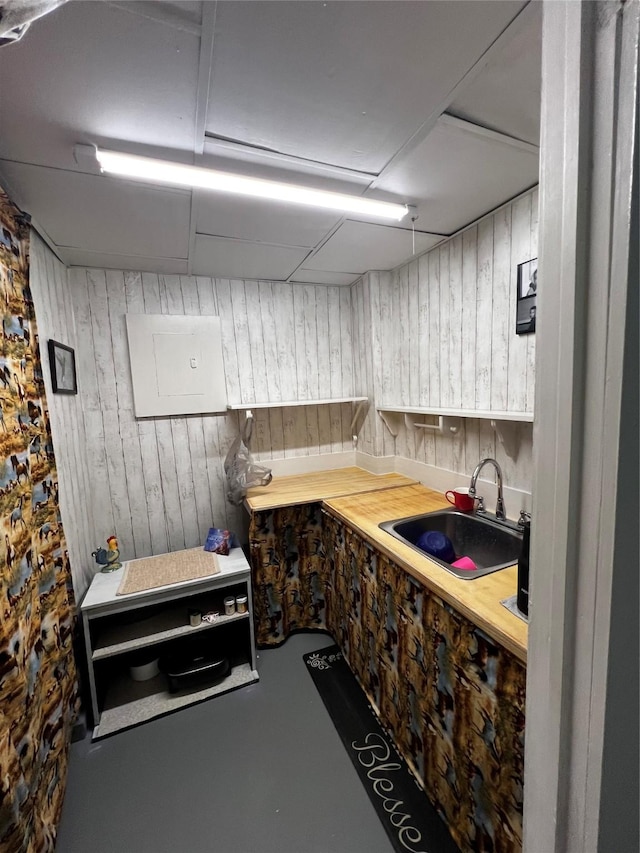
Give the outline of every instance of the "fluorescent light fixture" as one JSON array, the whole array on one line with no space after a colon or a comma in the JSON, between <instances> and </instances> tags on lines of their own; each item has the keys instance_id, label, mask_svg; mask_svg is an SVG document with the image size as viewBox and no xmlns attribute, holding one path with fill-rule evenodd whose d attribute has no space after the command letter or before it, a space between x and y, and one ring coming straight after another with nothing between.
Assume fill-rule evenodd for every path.
<instances>
[{"instance_id":1,"label":"fluorescent light fixture","mask_svg":"<svg viewBox=\"0 0 640 853\"><path fill-rule=\"evenodd\" d=\"M179 185L279 201L352 213L398 220L402 219L408 212L407 205L374 200L333 192L318 190L296 185L255 178L188 165L183 165L145 157L104 150L96 148L95 155L103 172L111 174L163 184Z\"/></svg>"}]
</instances>

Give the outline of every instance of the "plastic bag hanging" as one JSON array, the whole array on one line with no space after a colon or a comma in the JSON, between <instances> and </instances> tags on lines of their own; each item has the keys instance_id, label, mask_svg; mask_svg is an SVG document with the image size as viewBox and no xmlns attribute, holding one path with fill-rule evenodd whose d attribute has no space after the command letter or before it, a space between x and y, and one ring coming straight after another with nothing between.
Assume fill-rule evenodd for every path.
<instances>
[{"instance_id":1,"label":"plastic bag hanging","mask_svg":"<svg viewBox=\"0 0 640 853\"><path fill-rule=\"evenodd\" d=\"M230 503L234 505L241 505L246 495L248 488L255 486L266 486L272 481L272 470L255 462L249 449L253 426L253 416L247 416L242 432L234 441L225 459L224 468L228 486L227 497Z\"/></svg>"}]
</instances>

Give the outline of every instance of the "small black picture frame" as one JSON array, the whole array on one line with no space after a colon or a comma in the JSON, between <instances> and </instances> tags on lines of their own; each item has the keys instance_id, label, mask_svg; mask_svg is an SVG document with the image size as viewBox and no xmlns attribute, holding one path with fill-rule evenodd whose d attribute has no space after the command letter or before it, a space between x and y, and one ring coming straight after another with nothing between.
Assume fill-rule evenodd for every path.
<instances>
[{"instance_id":1,"label":"small black picture frame","mask_svg":"<svg viewBox=\"0 0 640 853\"><path fill-rule=\"evenodd\" d=\"M517 293L516 334L521 335L535 332L536 318L537 284L537 257L517 265Z\"/></svg>"},{"instance_id":2,"label":"small black picture frame","mask_svg":"<svg viewBox=\"0 0 640 853\"><path fill-rule=\"evenodd\" d=\"M76 372L75 353L73 349L49 338L48 347L52 385L52 389L54 393L77 394L77 381Z\"/></svg>"}]
</instances>

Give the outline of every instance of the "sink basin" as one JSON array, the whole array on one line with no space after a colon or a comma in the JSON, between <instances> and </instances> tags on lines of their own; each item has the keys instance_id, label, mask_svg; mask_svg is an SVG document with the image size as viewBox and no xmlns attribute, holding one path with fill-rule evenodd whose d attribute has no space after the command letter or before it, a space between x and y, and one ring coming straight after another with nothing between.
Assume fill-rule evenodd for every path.
<instances>
[{"instance_id":1,"label":"sink basin","mask_svg":"<svg viewBox=\"0 0 640 853\"><path fill-rule=\"evenodd\" d=\"M379 527L416 551L434 561L459 578L469 580L500 570L516 563L520 555L523 535L516 529L512 529L485 517L467 514L452 510L441 510L425 514L380 523ZM457 559L463 556L471 558L478 568L469 570L458 568L426 552L416 544L422 533L435 531L445 534L451 541Z\"/></svg>"}]
</instances>

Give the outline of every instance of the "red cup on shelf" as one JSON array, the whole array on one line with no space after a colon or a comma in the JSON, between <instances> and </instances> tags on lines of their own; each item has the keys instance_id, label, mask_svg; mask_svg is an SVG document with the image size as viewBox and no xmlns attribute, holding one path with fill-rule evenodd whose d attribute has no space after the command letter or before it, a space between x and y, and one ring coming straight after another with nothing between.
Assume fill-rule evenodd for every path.
<instances>
[{"instance_id":1,"label":"red cup on shelf","mask_svg":"<svg viewBox=\"0 0 640 853\"><path fill-rule=\"evenodd\" d=\"M444 494L448 502L456 507L459 511L466 512L472 511L474 507L474 498L469 495L469 487L461 487L451 490L449 490Z\"/></svg>"}]
</instances>

